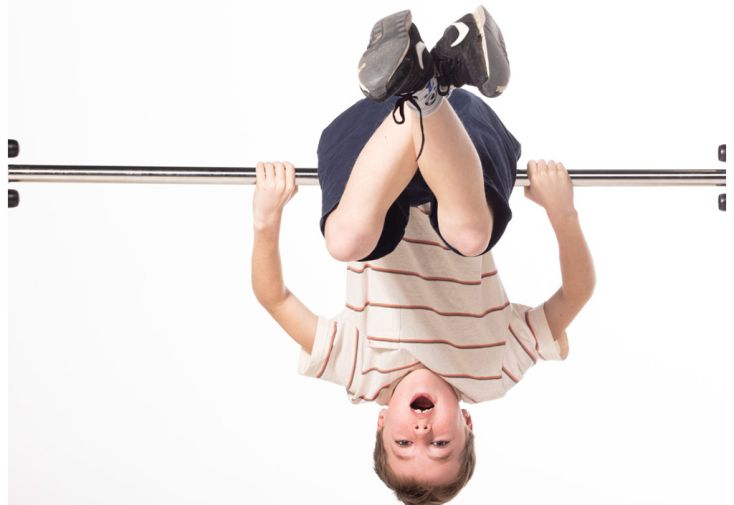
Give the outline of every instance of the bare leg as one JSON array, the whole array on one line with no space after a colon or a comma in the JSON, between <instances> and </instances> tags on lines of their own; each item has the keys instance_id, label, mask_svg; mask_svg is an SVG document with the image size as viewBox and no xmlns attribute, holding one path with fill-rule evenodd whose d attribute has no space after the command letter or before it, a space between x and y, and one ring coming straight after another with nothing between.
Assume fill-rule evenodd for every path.
<instances>
[{"instance_id":1,"label":"bare leg","mask_svg":"<svg viewBox=\"0 0 734 505\"><path fill-rule=\"evenodd\" d=\"M333 257L342 261L358 260L367 256L375 247L381 235L387 211L413 177L417 169L416 157L412 129L405 124L397 125L389 114L365 145L357 159L338 205L327 218L325 229L327 248Z\"/></svg>"},{"instance_id":2,"label":"bare leg","mask_svg":"<svg viewBox=\"0 0 734 505\"><path fill-rule=\"evenodd\" d=\"M493 217L485 195L483 171L479 157L469 136L448 100L444 99L439 108L430 115L424 118L425 146L419 162L421 174L436 197L438 204L438 222L443 238L456 249L466 256L476 256L485 250L491 237ZM410 114L415 145L420 146L421 133L417 114Z\"/></svg>"},{"instance_id":3,"label":"bare leg","mask_svg":"<svg viewBox=\"0 0 734 505\"><path fill-rule=\"evenodd\" d=\"M325 230L327 247L333 257L342 261L358 260L368 255L374 248L379 240L387 211L415 174L417 167L416 157L421 135L418 113L406 110L406 123L399 125L394 123L392 115L388 115L363 148L353 168L339 204L327 219ZM440 107L424 119L425 145L419 161L422 175L438 200L440 230L447 242L464 255L475 256L485 250L491 236L492 216L485 197L481 164L472 142L448 101L444 100Z\"/></svg>"}]
</instances>

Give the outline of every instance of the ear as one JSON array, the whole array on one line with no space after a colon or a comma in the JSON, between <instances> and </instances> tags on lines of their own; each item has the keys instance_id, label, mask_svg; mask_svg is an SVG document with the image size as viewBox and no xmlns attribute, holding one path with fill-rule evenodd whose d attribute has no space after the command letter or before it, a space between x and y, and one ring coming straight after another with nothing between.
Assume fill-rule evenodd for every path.
<instances>
[{"instance_id":1,"label":"ear","mask_svg":"<svg viewBox=\"0 0 734 505\"><path fill-rule=\"evenodd\" d=\"M385 417L386 414L388 409L386 408L382 408L384 409L381 409L378 416L377 427L377 431L381 431L383 429Z\"/></svg>"},{"instance_id":2,"label":"ear","mask_svg":"<svg viewBox=\"0 0 734 505\"><path fill-rule=\"evenodd\" d=\"M462 409L461 411L463 415L465 423L469 429L469 430L473 431L473 425L471 417L469 413L466 409Z\"/></svg>"}]
</instances>

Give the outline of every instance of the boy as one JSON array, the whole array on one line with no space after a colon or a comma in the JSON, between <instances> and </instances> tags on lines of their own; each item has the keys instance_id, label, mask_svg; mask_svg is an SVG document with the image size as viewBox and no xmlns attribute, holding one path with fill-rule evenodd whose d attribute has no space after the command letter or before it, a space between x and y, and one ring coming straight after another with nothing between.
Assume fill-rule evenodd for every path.
<instances>
[{"instance_id":1,"label":"boy","mask_svg":"<svg viewBox=\"0 0 734 505\"><path fill-rule=\"evenodd\" d=\"M481 99L457 88L469 83L489 97L502 93L510 76L502 35L486 9L481 7L452 24L429 54L407 10L379 20L360 64L360 86L367 97L343 113L324 131L319 146L319 172L323 204L320 226L330 252L336 259L348 262L346 308L332 319L313 315L283 284L278 248L279 225L284 205L296 192L294 167L288 163L258 163L254 209L253 289L259 301L302 349L299 372L343 385L353 402L374 401L387 407L379 412L374 456L377 475L406 503L443 503L455 496L470 478L474 468L473 425L468 411L459 408L459 401L474 403L502 397L538 359L565 359L569 349L565 329L590 297L595 283L592 261L573 204L571 181L562 163L528 162L530 184L525 196L545 208L558 239L563 285L547 302L533 309L508 302L490 251L503 232L511 216L508 201L514 182L520 145Z\"/></svg>"}]
</instances>

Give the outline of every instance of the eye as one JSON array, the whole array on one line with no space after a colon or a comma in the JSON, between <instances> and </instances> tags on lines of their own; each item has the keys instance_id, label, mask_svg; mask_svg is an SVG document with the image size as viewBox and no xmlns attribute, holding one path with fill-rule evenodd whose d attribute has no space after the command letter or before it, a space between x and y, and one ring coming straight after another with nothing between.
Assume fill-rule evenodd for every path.
<instances>
[{"instance_id":1,"label":"eye","mask_svg":"<svg viewBox=\"0 0 734 505\"><path fill-rule=\"evenodd\" d=\"M446 447L449 443L449 441L435 441L431 444L437 447Z\"/></svg>"},{"instance_id":2,"label":"eye","mask_svg":"<svg viewBox=\"0 0 734 505\"><path fill-rule=\"evenodd\" d=\"M412 442L402 439L404 440L397 440L395 441L398 446L403 447L407 447L411 445L412 443Z\"/></svg>"}]
</instances>

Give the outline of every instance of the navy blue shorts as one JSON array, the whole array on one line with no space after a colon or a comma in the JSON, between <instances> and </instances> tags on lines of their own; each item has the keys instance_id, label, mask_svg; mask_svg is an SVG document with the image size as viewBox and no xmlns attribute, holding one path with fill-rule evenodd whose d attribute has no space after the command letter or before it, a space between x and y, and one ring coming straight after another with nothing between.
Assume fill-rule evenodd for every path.
<instances>
[{"instance_id":1,"label":"navy blue shorts","mask_svg":"<svg viewBox=\"0 0 734 505\"><path fill-rule=\"evenodd\" d=\"M474 144L483 168L485 192L488 203L493 213L493 232L486 252L494 246L503 234L512 216L508 201L514 187L517 163L521 154L521 146L483 99L461 89L454 89L448 99ZM366 99L359 101L339 115L322 133L318 147L318 176L322 192L322 208L320 228L323 235L327 217L338 205L355 162L363 147L388 114L392 112L396 97L381 103ZM456 253L461 254L445 241L439 230L437 216L438 202L420 173L420 163L415 175L387 212L381 236L374 250L360 262L379 258L392 252L403 237L409 216L409 207L431 202L430 222L443 242Z\"/></svg>"}]
</instances>

